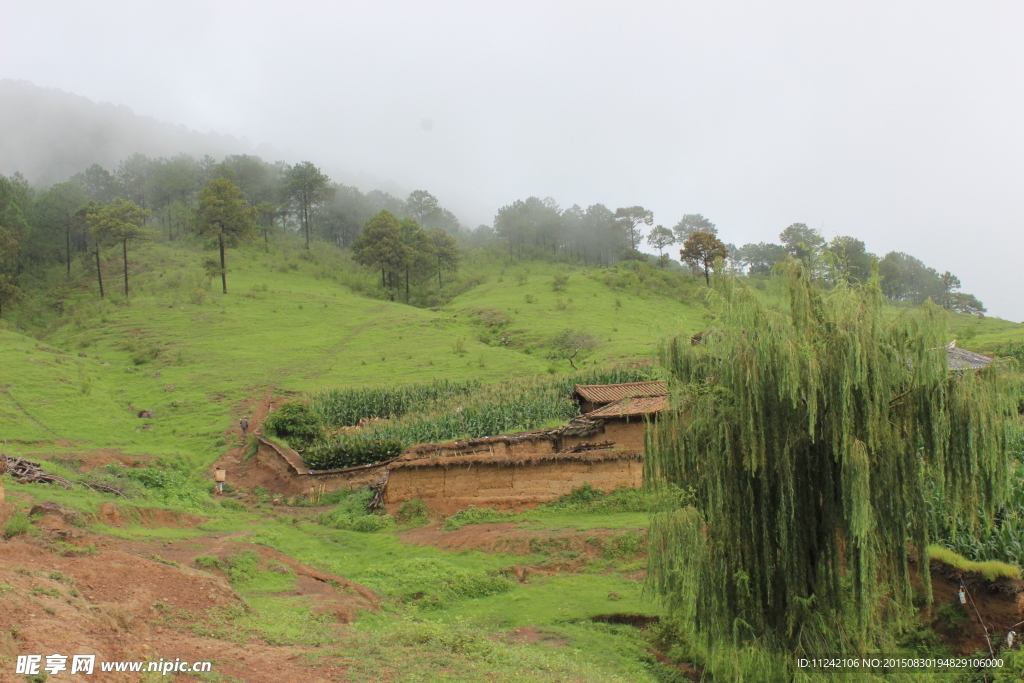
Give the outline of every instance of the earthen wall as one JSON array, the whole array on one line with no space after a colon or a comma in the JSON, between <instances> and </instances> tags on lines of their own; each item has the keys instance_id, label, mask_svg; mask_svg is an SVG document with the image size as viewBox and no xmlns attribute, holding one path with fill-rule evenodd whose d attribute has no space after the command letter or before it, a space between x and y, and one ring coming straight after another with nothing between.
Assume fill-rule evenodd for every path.
<instances>
[{"instance_id":1,"label":"earthen wall","mask_svg":"<svg viewBox=\"0 0 1024 683\"><path fill-rule=\"evenodd\" d=\"M256 468L270 475L260 482L268 491L285 495L306 495L315 490L327 492L348 488L359 488L368 486L379 480L386 470L386 466L351 468L346 470L318 472L307 469L298 453L266 438L259 436L259 446L253 458Z\"/></svg>"},{"instance_id":2,"label":"earthen wall","mask_svg":"<svg viewBox=\"0 0 1024 683\"><path fill-rule=\"evenodd\" d=\"M320 472L307 469L299 453L260 435L253 468L265 474L259 483L269 491L286 495L306 495L315 490L324 492L369 486L388 473L385 502L392 510L406 500L423 499L432 510L447 514L472 505L505 508L518 508L552 500L569 493L586 482L602 490L641 486L645 423L641 417L629 421L617 419L606 420L595 433L584 436L551 436L544 433L507 437L496 437L438 444L423 444L410 449L397 461L386 465ZM575 454L565 452L584 443L614 442L611 448Z\"/></svg>"},{"instance_id":3,"label":"earthen wall","mask_svg":"<svg viewBox=\"0 0 1024 683\"><path fill-rule=\"evenodd\" d=\"M640 453L644 453L646 424L641 416L628 420L608 420L603 427L603 439L615 442L616 447Z\"/></svg>"},{"instance_id":4,"label":"earthen wall","mask_svg":"<svg viewBox=\"0 0 1024 683\"><path fill-rule=\"evenodd\" d=\"M385 494L385 502L391 511L407 500L422 499L432 511L448 514L472 505L494 507L501 509L516 509L556 499L587 483L596 488L609 491L624 487L635 488L642 485L643 462L635 454L623 452L620 457L593 460L575 459L548 459L528 460L522 463L505 461L460 463L450 460L442 464L396 467L391 470Z\"/></svg>"}]
</instances>

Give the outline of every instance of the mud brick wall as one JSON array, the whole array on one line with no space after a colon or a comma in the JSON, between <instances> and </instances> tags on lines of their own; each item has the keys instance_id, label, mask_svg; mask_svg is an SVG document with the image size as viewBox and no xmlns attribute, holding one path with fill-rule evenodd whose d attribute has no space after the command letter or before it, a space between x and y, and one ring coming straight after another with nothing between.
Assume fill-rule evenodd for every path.
<instances>
[{"instance_id":1,"label":"mud brick wall","mask_svg":"<svg viewBox=\"0 0 1024 683\"><path fill-rule=\"evenodd\" d=\"M340 489L365 487L377 482L388 469L390 478L385 493L385 501L392 512L405 500L423 499L432 510L448 514L472 505L516 509L555 499L588 482L596 488L609 491L622 487L639 487L642 482L642 457L646 424L640 417L629 421L621 419L606 420L597 432L584 436L557 436L531 435L481 438L468 441L418 445L408 449L399 462L379 467L313 472L306 467L299 454L283 445L261 436L248 476L250 485L262 485L269 491L285 495L309 494L314 489L328 492ZM612 441L614 451L595 451L598 455L562 453L584 442L594 443Z\"/></svg>"},{"instance_id":2,"label":"mud brick wall","mask_svg":"<svg viewBox=\"0 0 1024 683\"><path fill-rule=\"evenodd\" d=\"M645 436L646 426L642 418L637 417L630 421L620 420L608 420L603 427L603 439L615 442L617 448L643 453L645 448Z\"/></svg>"},{"instance_id":3,"label":"mud brick wall","mask_svg":"<svg viewBox=\"0 0 1024 683\"><path fill-rule=\"evenodd\" d=\"M347 471L339 471L320 473L314 473L307 469L298 453L271 440L260 437L258 448L253 460L258 468L267 475L259 482L269 491L286 495L308 494L313 490L321 490L325 492L369 486L379 480L386 468L385 466L366 468L353 468Z\"/></svg>"},{"instance_id":4,"label":"mud brick wall","mask_svg":"<svg viewBox=\"0 0 1024 683\"><path fill-rule=\"evenodd\" d=\"M519 509L556 499L587 483L596 488L609 491L625 487L641 487L643 462L630 453L623 453L622 457L596 460L572 459L513 462L503 461L493 462L449 463L416 467L400 467L392 469L385 493L385 502L391 511L407 500L422 499L432 511L449 514L472 505L494 507L501 509Z\"/></svg>"}]
</instances>

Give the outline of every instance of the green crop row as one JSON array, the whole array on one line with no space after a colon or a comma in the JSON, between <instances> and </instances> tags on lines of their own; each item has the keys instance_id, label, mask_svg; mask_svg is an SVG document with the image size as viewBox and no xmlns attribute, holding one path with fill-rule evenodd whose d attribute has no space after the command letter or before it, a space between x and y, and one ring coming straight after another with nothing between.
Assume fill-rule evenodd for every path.
<instances>
[{"instance_id":1,"label":"green crop row","mask_svg":"<svg viewBox=\"0 0 1024 683\"><path fill-rule=\"evenodd\" d=\"M355 425L362 419L400 418L412 414L456 410L461 406L479 406L488 402L495 393L495 387L486 387L478 380L455 381L447 380L437 380L427 383L398 386L379 386L355 388L336 388L313 393L308 396L311 409L326 429ZM596 369L563 377L527 382L526 390L538 392L538 396L554 392L566 398L572 397L576 384L610 384L650 380L656 378L656 371L648 366ZM518 427L520 423L510 423L509 427ZM550 417L561 417L563 413L559 412Z\"/></svg>"},{"instance_id":2,"label":"green crop row","mask_svg":"<svg viewBox=\"0 0 1024 683\"><path fill-rule=\"evenodd\" d=\"M421 443L431 443L504 434L563 423L578 415L578 406L572 398L576 384L602 384L644 381L656 377L653 368L642 367L599 369L566 377L525 380L485 386L478 381L455 382L444 380L418 385L327 390L310 395L307 400L286 403L266 420L265 427L269 434L287 439L290 445L302 454L308 466L314 469L332 469L380 462L395 456L404 448ZM391 418L368 425L354 433L331 434L330 430L353 424L364 418L381 418L387 416Z\"/></svg>"},{"instance_id":3,"label":"green crop row","mask_svg":"<svg viewBox=\"0 0 1024 683\"><path fill-rule=\"evenodd\" d=\"M362 419L395 418L459 397L467 395L481 387L480 380L453 381L442 379L426 383L401 386L378 386L351 388L336 388L314 393L309 396L312 409L319 417L325 427L332 428L355 425Z\"/></svg>"},{"instance_id":4,"label":"green crop row","mask_svg":"<svg viewBox=\"0 0 1024 683\"><path fill-rule=\"evenodd\" d=\"M942 498L936 490L928 491L925 498L929 506L930 533L932 540L970 560L978 562L997 561L1014 564L1018 567L1024 566L1024 464L1018 464L1011 475L1010 494L992 517L980 510L974 523L965 515L950 515L946 509Z\"/></svg>"}]
</instances>

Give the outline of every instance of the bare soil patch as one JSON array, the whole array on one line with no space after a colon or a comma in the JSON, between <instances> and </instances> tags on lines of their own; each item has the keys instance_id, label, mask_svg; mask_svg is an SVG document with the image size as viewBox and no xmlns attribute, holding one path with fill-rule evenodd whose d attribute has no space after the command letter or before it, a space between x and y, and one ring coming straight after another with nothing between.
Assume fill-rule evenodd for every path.
<instances>
[{"instance_id":1,"label":"bare soil patch","mask_svg":"<svg viewBox=\"0 0 1024 683\"><path fill-rule=\"evenodd\" d=\"M245 610L244 602L221 575L189 567L200 553L225 557L248 549L258 552L262 567L290 567L297 577L296 595L311 595L317 613L334 615L337 641L350 637L342 624L352 621L361 609L377 609L376 595L360 585L307 566L278 551L238 540L236 535L161 542L130 541L80 532L69 543L53 545L60 535L47 527L66 525L59 513L45 516L44 539L20 537L0 543L0 653L1 681L18 654L96 654L99 660L158 660L213 661L214 673L254 683L277 683L286 679L321 682L346 680L344 661L331 654L338 642L329 647L270 645L254 638L243 644L205 636L169 624L166 617L173 613L181 624L201 623L215 611L231 606ZM138 674L110 673L103 679L118 682L138 681ZM176 682L206 680L179 673Z\"/></svg>"},{"instance_id":2,"label":"bare soil patch","mask_svg":"<svg viewBox=\"0 0 1024 683\"><path fill-rule=\"evenodd\" d=\"M148 455L126 454L117 449L90 449L65 452L43 453L32 456L42 459L57 461L82 472L87 472L97 469L101 469L110 463L116 462L125 467L147 467L154 456Z\"/></svg>"},{"instance_id":3,"label":"bare soil patch","mask_svg":"<svg viewBox=\"0 0 1024 683\"><path fill-rule=\"evenodd\" d=\"M521 522L471 524L455 530L443 531L443 523L436 523L399 533L400 538L404 541L420 545L429 545L448 550L469 550L473 549L519 555L527 555L551 550L577 552L588 557L597 557L600 543L594 539L605 539L622 532L602 529L554 531L521 528Z\"/></svg>"},{"instance_id":4,"label":"bare soil patch","mask_svg":"<svg viewBox=\"0 0 1024 683\"><path fill-rule=\"evenodd\" d=\"M223 431L225 443L236 444L223 453L210 468L211 480L215 467L220 466L228 471L228 480L232 486L251 489L259 485L268 490L276 490L280 485L280 475L276 472L257 466L251 461L246 461L247 451L246 438L239 425L239 420L244 417L248 419L248 434L261 431L263 423L271 411L287 397L275 397L269 390L240 402L235 409L232 424Z\"/></svg>"},{"instance_id":5,"label":"bare soil patch","mask_svg":"<svg viewBox=\"0 0 1024 683\"><path fill-rule=\"evenodd\" d=\"M933 604L922 611L924 617L953 651L964 655L979 652L989 652L989 641L986 637L986 631L996 651L1005 635L1014 625L1024 620L1024 582L1003 578L989 582L979 575L965 573L955 568L933 559L931 563L931 573ZM939 618L940 608L945 605L948 613L956 614L958 618L953 622ZM968 604L961 605L958 598L962 579L966 590Z\"/></svg>"},{"instance_id":6,"label":"bare soil patch","mask_svg":"<svg viewBox=\"0 0 1024 683\"><path fill-rule=\"evenodd\" d=\"M194 528L208 519L195 515L174 511L116 504L109 502L100 505L96 520L108 526L119 527L127 523L137 523L149 528L169 527L174 528Z\"/></svg>"},{"instance_id":7,"label":"bare soil patch","mask_svg":"<svg viewBox=\"0 0 1024 683\"><path fill-rule=\"evenodd\" d=\"M359 584L341 576L323 572L302 563L275 549L247 542L240 537L245 534L234 534L223 536L209 536L161 542L127 541L113 541L122 549L133 554L158 558L188 566L195 566L195 559L200 556L210 556L222 559L247 551L257 552L261 569L274 570L288 568L294 572L297 578L297 588L287 594L317 596L319 611L315 613L333 614L340 623L353 622L361 609L371 611L379 609L379 598L374 592Z\"/></svg>"},{"instance_id":8,"label":"bare soil patch","mask_svg":"<svg viewBox=\"0 0 1024 683\"><path fill-rule=\"evenodd\" d=\"M556 634L545 631L536 627L529 626L514 629L500 636L500 639L509 642L524 644L542 644L554 647L562 647L568 645L568 641Z\"/></svg>"}]
</instances>

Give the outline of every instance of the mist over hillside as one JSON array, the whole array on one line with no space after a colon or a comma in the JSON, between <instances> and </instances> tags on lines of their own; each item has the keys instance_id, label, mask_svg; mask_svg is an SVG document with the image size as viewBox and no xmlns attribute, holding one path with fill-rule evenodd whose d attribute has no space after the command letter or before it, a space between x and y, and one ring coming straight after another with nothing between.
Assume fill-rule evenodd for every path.
<instances>
[{"instance_id":1,"label":"mist over hillside","mask_svg":"<svg viewBox=\"0 0 1024 683\"><path fill-rule=\"evenodd\" d=\"M0 162L0 174L22 173L32 184L44 186L63 181L94 164L115 169L120 161L138 152L151 157L172 156L184 153L198 158L209 155L218 159L230 154L251 153L273 158L279 153L265 146L254 147L249 141L212 132L204 133L136 114L129 107L94 100L57 89L40 87L25 81L0 79Z\"/></svg>"}]
</instances>

